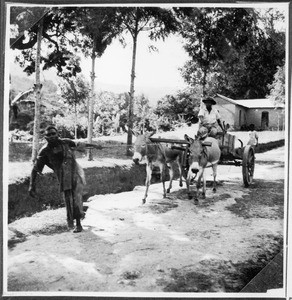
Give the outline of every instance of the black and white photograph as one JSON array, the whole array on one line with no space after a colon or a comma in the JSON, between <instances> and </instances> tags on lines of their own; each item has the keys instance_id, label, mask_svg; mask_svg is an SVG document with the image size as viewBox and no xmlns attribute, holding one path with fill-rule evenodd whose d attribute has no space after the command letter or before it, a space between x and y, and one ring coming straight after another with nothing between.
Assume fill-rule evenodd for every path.
<instances>
[{"instance_id":1,"label":"black and white photograph","mask_svg":"<svg viewBox=\"0 0 292 300\"><path fill-rule=\"evenodd\" d=\"M4 1L1 5L1 35L2 141L2 296L13 297L141 297L200 298L204 297L289 299L292 295L291 252L289 195L291 84L289 46L289 2L177 3L158 2L146 3L43 1Z\"/></svg>"}]
</instances>

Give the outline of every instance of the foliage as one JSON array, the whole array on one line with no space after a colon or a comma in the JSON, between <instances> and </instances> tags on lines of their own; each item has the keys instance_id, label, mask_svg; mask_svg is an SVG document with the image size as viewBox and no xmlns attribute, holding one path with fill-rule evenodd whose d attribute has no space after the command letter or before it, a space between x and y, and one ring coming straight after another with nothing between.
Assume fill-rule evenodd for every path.
<instances>
[{"instance_id":1,"label":"foliage","mask_svg":"<svg viewBox=\"0 0 292 300\"><path fill-rule=\"evenodd\" d=\"M30 135L27 131L16 129L9 131L9 141L23 141L28 142L32 141L32 135Z\"/></svg>"},{"instance_id":2,"label":"foliage","mask_svg":"<svg viewBox=\"0 0 292 300\"><path fill-rule=\"evenodd\" d=\"M88 142L91 143L92 141L94 122L94 117L93 113L94 107L93 101L95 88L94 89L95 73L95 59L103 54L108 45L110 45L113 39L121 30L116 18L116 8L112 7L78 7L77 12L76 21L78 30L75 36L76 38L73 44L75 48L80 49L85 56L90 56L92 61L91 80L91 94L89 98L88 107ZM93 159L91 148L88 152L88 161Z\"/></svg>"},{"instance_id":3,"label":"foliage","mask_svg":"<svg viewBox=\"0 0 292 300\"><path fill-rule=\"evenodd\" d=\"M268 87L270 90L268 96L267 94L267 98L272 99L270 100L274 101L275 105L280 105L285 104L285 70L284 66L276 68L278 69L274 76L274 80Z\"/></svg>"},{"instance_id":4,"label":"foliage","mask_svg":"<svg viewBox=\"0 0 292 300\"><path fill-rule=\"evenodd\" d=\"M12 6L10 12L10 28L11 26L10 43L12 49L20 49L31 48L36 42L36 29L35 23L47 14L48 11L46 7L30 7L16 6ZM30 34L29 31L33 26L33 31L31 31L31 38L29 41L25 41L25 38Z\"/></svg>"},{"instance_id":5,"label":"foliage","mask_svg":"<svg viewBox=\"0 0 292 300\"><path fill-rule=\"evenodd\" d=\"M39 7L11 7L10 23L15 27L18 28L18 35L13 37L11 40L11 48L21 50L20 54L16 56L16 60L28 75L30 75L35 72L35 48L37 41L38 20L43 19L43 25L42 40L45 44L46 51L43 50L41 54L41 62L44 70L56 66L58 74L61 74L66 67L70 57L73 56L73 52L69 50L69 37L68 33L76 31L76 26L74 9L70 9L64 10L57 7L46 9ZM71 65L69 67L73 76L80 72L81 70L79 65Z\"/></svg>"},{"instance_id":6,"label":"foliage","mask_svg":"<svg viewBox=\"0 0 292 300\"><path fill-rule=\"evenodd\" d=\"M119 17L124 31L129 32L134 39L136 38L141 31L147 31L149 39L153 40L164 39L171 33L177 30L178 23L175 18L171 10L163 8L157 7L149 7L119 7Z\"/></svg>"},{"instance_id":7,"label":"foliage","mask_svg":"<svg viewBox=\"0 0 292 300\"><path fill-rule=\"evenodd\" d=\"M240 77L241 81L241 87L239 87L238 92L245 98L260 98L265 97L268 91L268 85L272 83L274 75L277 69L277 66L282 66L285 55L285 48L280 49L277 42L269 37L268 38L263 35L258 39L257 44L252 45L250 49L250 53L245 57L245 73Z\"/></svg>"},{"instance_id":8,"label":"foliage","mask_svg":"<svg viewBox=\"0 0 292 300\"><path fill-rule=\"evenodd\" d=\"M80 7L74 8L75 14L76 12L75 19L76 25L75 39L71 41L71 45L73 46L75 51L81 51L85 57L93 56L93 52L99 58L104 52L108 45L110 45L113 39L121 32L120 23L119 19L117 17L117 8L113 7ZM68 12L67 8L62 9L66 12Z\"/></svg>"},{"instance_id":9,"label":"foliage","mask_svg":"<svg viewBox=\"0 0 292 300\"><path fill-rule=\"evenodd\" d=\"M75 110L76 105L77 106L81 106L79 109L85 110L86 108L84 106L87 102L89 95L90 91L90 87L88 82L86 82L83 76L79 75L80 76L70 78L66 78L62 81L59 83L59 87L62 99L64 100L64 104L66 104L67 105L69 109Z\"/></svg>"},{"instance_id":10,"label":"foliage","mask_svg":"<svg viewBox=\"0 0 292 300\"><path fill-rule=\"evenodd\" d=\"M88 115L84 114L79 115L77 124L75 123L75 119L74 114L70 114L66 113L63 115L59 114L55 116L52 120L52 123L56 125L58 129L58 130L62 132L62 137L76 138L75 135L74 131L75 129L75 125L77 125L77 138L84 138L86 137L87 125L87 116Z\"/></svg>"},{"instance_id":11,"label":"foliage","mask_svg":"<svg viewBox=\"0 0 292 300\"><path fill-rule=\"evenodd\" d=\"M127 123L128 117L128 113L129 97L128 93L117 94L110 92L103 91L97 94L94 103L94 130L95 136L104 135L113 135L125 132L125 126ZM134 114L134 130L141 131L145 130L149 130L155 128L154 122L155 118L153 111L150 107L149 103L149 99L142 95L138 95L140 96L135 97L136 108ZM149 125L152 124L153 126Z\"/></svg>"},{"instance_id":12,"label":"foliage","mask_svg":"<svg viewBox=\"0 0 292 300\"><path fill-rule=\"evenodd\" d=\"M120 132L119 131L123 121L127 118L126 101L124 94L115 94L111 92L105 92L101 92L97 94L94 103L94 120L95 118L94 127L94 132L96 136L103 135L108 135Z\"/></svg>"},{"instance_id":13,"label":"foliage","mask_svg":"<svg viewBox=\"0 0 292 300\"><path fill-rule=\"evenodd\" d=\"M63 111L64 111L64 108L60 102L57 93L57 87L51 80L43 81L43 85L41 91L42 102L41 109L41 129L47 125L47 124L52 122L52 118ZM34 119L34 104L36 97L34 93L32 93L26 99L18 101L17 103L19 110L19 114L18 119L14 120L13 121L12 127L22 128L23 130L27 130L31 131L34 123L32 120ZM33 80L29 78L25 78L17 76L12 76L10 90L11 94L10 96L12 101L20 92L25 91L29 89L33 86Z\"/></svg>"},{"instance_id":14,"label":"foliage","mask_svg":"<svg viewBox=\"0 0 292 300\"><path fill-rule=\"evenodd\" d=\"M248 10L239 8L238 9L220 8L193 8L186 14L183 10L183 16L182 20L181 33L185 40L185 49L191 57L191 61L186 63L183 73L185 80L192 85L199 84L203 85L203 92L205 95L205 88L207 81L207 74L210 72L216 72L221 65L217 64L227 61L240 49L246 45L249 40L253 38L255 28L254 17Z\"/></svg>"},{"instance_id":15,"label":"foliage","mask_svg":"<svg viewBox=\"0 0 292 300\"><path fill-rule=\"evenodd\" d=\"M144 96L143 94L136 97L135 96L135 101L134 120L134 124L133 129L138 132L141 132L158 130L158 117L154 114L154 109L150 107L149 103L149 99Z\"/></svg>"},{"instance_id":16,"label":"foliage","mask_svg":"<svg viewBox=\"0 0 292 300\"><path fill-rule=\"evenodd\" d=\"M178 91L176 95L167 95L158 102L155 112L159 118L159 127L164 130L169 130L174 128L179 124L186 124L190 125L198 122L198 115L200 104L200 97L197 89L187 89L182 91Z\"/></svg>"},{"instance_id":17,"label":"foliage","mask_svg":"<svg viewBox=\"0 0 292 300\"><path fill-rule=\"evenodd\" d=\"M68 114L72 114L74 117L74 136L77 137L78 133L78 126L80 132L80 120L78 120L80 113L84 114L87 110L87 106L90 93L90 88L89 83L85 81L84 77L80 75L76 77L69 77L65 76L63 81L59 85L60 92L61 94L61 98L66 108Z\"/></svg>"},{"instance_id":18,"label":"foliage","mask_svg":"<svg viewBox=\"0 0 292 300\"><path fill-rule=\"evenodd\" d=\"M285 53L285 37L282 32L278 32L273 28L260 28L259 22L260 18L255 9L243 8L195 8L188 10L186 8L175 10L182 21L182 25L180 31L185 40L185 48L191 58L182 69L182 75L186 81L192 86L199 84L203 86L203 94L209 94L220 93L233 98L257 98L264 97L267 92L267 85L271 83L273 75L278 65L282 66Z\"/></svg>"}]
</instances>

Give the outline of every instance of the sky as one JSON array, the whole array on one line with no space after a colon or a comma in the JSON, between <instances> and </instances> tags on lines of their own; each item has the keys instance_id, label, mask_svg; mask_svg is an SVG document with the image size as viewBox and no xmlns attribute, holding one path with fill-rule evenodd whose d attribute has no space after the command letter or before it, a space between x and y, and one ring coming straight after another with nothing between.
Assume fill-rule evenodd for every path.
<instances>
[{"instance_id":1,"label":"sky","mask_svg":"<svg viewBox=\"0 0 292 300\"><path fill-rule=\"evenodd\" d=\"M181 39L176 36L169 37L164 41L153 42L148 39L145 33L141 33L138 37L137 53L136 60L136 81L138 85L167 86L175 85L179 86L183 84L183 81L177 68L182 67L182 66L187 59L187 55L183 49L183 45ZM131 71L132 55L132 40L128 35L127 39L128 43L125 48L117 41L115 41L107 48L105 52L96 62L96 68L98 79L106 83L112 83L129 84L129 80ZM159 50L156 52L150 52L148 48L149 45L153 45ZM89 59L86 63L87 69L91 70L91 60Z\"/></svg>"},{"instance_id":2,"label":"sky","mask_svg":"<svg viewBox=\"0 0 292 300\"><path fill-rule=\"evenodd\" d=\"M182 78L179 70L184 64L188 60L188 56L184 50L181 38L173 35L167 38L163 41L151 42L146 34L142 32L138 37L136 60L136 68L135 89L137 93L143 93L152 99L157 94L158 96L163 94L172 93L183 88L187 85ZM96 89L102 89L111 88L117 91L123 90L130 91L130 80L132 61L132 39L129 35L127 38L127 46L123 47L119 41L115 41L108 47L103 55L96 60L95 68L96 72ZM91 67L91 59L86 59L81 61L83 73L89 81ZM154 52L149 50L149 45L153 45L159 50Z\"/></svg>"},{"instance_id":3,"label":"sky","mask_svg":"<svg viewBox=\"0 0 292 300\"><path fill-rule=\"evenodd\" d=\"M135 95L143 94L149 98L151 105L155 105L158 100L167 94L172 94L187 86L182 78L179 70L189 58L183 47L182 37L172 35L163 40L155 41L151 41L143 31L138 37L136 61ZM107 48L102 56L96 59L95 66L95 87L97 91L111 91L117 93L130 91L130 86L132 59L132 38L129 36L126 37L127 44L124 48L120 42L116 40ZM82 73L89 82L92 65L91 67L92 62L90 58L86 58L82 57L81 63ZM58 80L54 70L42 72L41 80L51 80L57 84ZM21 72L21 68L12 64L12 73L17 75ZM158 51L149 51L149 45L155 46ZM11 63L14 61L11 55Z\"/></svg>"}]
</instances>

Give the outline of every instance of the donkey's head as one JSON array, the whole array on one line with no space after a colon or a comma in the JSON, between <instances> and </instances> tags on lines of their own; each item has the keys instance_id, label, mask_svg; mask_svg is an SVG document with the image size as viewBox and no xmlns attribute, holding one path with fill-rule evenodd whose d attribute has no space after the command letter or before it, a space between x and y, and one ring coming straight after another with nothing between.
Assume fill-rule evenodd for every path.
<instances>
[{"instance_id":1,"label":"donkey's head","mask_svg":"<svg viewBox=\"0 0 292 300\"><path fill-rule=\"evenodd\" d=\"M134 154L132 158L135 164L139 164L139 163L147 154L147 148L150 143L151 143L150 138L154 133L153 131L152 133L148 133L137 135L136 138L133 149L134 153Z\"/></svg>"},{"instance_id":2,"label":"donkey's head","mask_svg":"<svg viewBox=\"0 0 292 300\"><path fill-rule=\"evenodd\" d=\"M185 134L185 138L189 143L189 153L188 157L189 163L189 172L191 172L193 176L196 176L200 169L201 166L202 168L204 150L203 148L202 141L196 137L194 138L196 139L191 138L186 135Z\"/></svg>"}]
</instances>

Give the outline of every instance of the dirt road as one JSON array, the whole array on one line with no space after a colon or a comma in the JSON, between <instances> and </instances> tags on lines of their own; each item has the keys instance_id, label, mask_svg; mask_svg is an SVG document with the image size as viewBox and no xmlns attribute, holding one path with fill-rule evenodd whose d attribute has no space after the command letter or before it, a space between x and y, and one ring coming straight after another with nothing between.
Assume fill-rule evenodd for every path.
<instances>
[{"instance_id":1,"label":"dirt road","mask_svg":"<svg viewBox=\"0 0 292 300\"><path fill-rule=\"evenodd\" d=\"M66 295L70 292L103 292L107 293L142 292L176 292L187 293L210 292L237 293L265 266L282 250L284 230L284 147L261 154L256 154L255 180L251 188L244 188L242 182L241 167L229 166L218 166L219 187L215 195L209 187L205 200L200 199L198 206L188 199L185 186L180 189L177 181L167 199L162 199L162 184L151 185L147 203L142 205L142 197L145 187L136 187L134 191L117 194L94 196L85 204L88 208L83 223L84 231L78 235L66 230L65 209L48 210L14 222L9 225L8 258L4 267L7 267L7 286L9 292L23 291L46 292L55 292ZM268 289L281 288L283 281L279 275ZM207 180L211 178L211 171L207 171Z\"/></svg>"}]
</instances>

